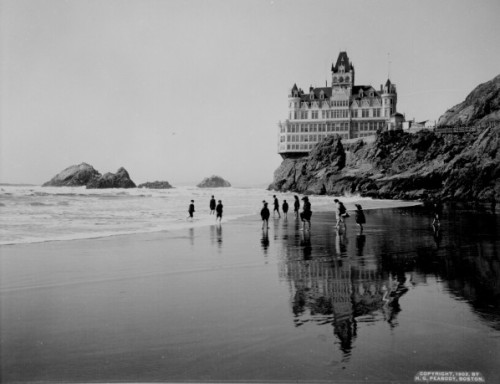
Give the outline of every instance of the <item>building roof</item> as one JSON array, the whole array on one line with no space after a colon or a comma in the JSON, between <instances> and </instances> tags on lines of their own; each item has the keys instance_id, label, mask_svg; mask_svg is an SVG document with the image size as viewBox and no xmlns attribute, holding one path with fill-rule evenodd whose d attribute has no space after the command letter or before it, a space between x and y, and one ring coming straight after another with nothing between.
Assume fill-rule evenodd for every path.
<instances>
[{"instance_id":1,"label":"building roof","mask_svg":"<svg viewBox=\"0 0 500 384\"><path fill-rule=\"evenodd\" d=\"M332 88L330 87L319 87L317 88L313 88L311 89L309 94L304 94L300 95L301 99L301 101L309 101L311 93L314 93L314 100L320 100L320 94L322 90L324 94L324 99L328 100L331 97L332 93Z\"/></svg>"},{"instance_id":2,"label":"building roof","mask_svg":"<svg viewBox=\"0 0 500 384\"><path fill-rule=\"evenodd\" d=\"M343 52L340 52L335 66L332 63L332 72L338 72L340 65L344 65L345 70L348 71L353 68L352 63L351 63L347 54L345 51L341 51Z\"/></svg>"},{"instance_id":3,"label":"building roof","mask_svg":"<svg viewBox=\"0 0 500 384\"><path fill-rule=\"evenodd\" d=\"M304 93L299 93L299 98L300 96L301 101L309 101L311 100L310 96L312 92L314 95L314 100L321 100L320 97L321 91L323 91L324 97L325 100L329 100L332 95L332 87L319 87L315 88L311 87L310 92L306 94ZM369 85L358 85L352 87L351 98L359 100L362 97L359 97L359 91L363 90L364 93L363 98L368 97L369 92L373 92L374 97L380 97L380 92L373 87Z\"/></svg>"}]
</instances>

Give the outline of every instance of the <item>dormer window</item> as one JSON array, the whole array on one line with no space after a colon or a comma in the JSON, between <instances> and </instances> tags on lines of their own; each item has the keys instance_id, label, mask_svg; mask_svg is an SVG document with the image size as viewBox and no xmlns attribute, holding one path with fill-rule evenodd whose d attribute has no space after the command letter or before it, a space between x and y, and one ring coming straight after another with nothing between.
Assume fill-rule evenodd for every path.
<instances>
[{"instance_id":1,"label":"dormer window","mask_svg":"<svg viewBox=\"0 0 500 384\"><path fill-rule=\"evenodd\" d=\"M364 90L360 90L359 93L359 97L363 98L362 97L364 96L363 91Z\"/></svg>"},{"instance_id":2,"label":"dormer window","mask_svg":"<svg viewBox=\"0 0 500 384\"><path fill-rule=\"evenodd\" d=\"M314 93L311 92L310 95L310 100L313 100L314 98Z\"/></svg>"},{"instance_id":3,"label":"dormer window","mask_svg":"<svg viewBox=\"0 0 500 384\"><path fill-rule=\"evenodd\" d=\"M323 100L324 98L324 91L321 91L320 94L320 99Z\"/></svg>"}]
</instances>

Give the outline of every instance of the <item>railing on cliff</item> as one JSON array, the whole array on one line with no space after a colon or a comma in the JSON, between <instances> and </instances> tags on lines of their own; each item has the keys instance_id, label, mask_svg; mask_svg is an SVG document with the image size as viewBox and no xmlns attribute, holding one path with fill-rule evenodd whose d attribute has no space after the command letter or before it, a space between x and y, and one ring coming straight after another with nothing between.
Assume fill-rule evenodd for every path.
<instances>
[{"instance_id":1,"label":"railing on cliff","mask_svg":"<svg viewBox=\"0 0 500 384\"><path fill-rule=\"evenodd\" d=\"M500 127L500 120L492 120L490 121L484 122L480 124L472 125L464 125L446 126L448 125L443 126L439 126L434 129L434 133L447 134L459 134L472 133L476 133L488 128L496 128Z\"/></svg>"}]
</instances>

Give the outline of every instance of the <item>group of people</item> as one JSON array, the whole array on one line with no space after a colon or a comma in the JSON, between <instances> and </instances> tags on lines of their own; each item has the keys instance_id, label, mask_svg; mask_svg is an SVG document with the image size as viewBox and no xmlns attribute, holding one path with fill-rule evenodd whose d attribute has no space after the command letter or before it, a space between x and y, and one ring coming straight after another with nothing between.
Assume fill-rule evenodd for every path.
<instances>
[{"instance_id":1,"label":"group of people","mask_svg":"<svg viewBox=\"0 0 500 384\"><path fill-rule=\"evenodd\" d=\"M303 209L300 213L300 202L299 197L295 195L294 207L295 217L300 218L303 223L303 229L306 230L306 225L310 230L311 226L311 217L312 215L311 204L307 196L302 197L303 205ZM343 225L345 230L345 219L350 216L348 213L346 208L342 202L337 199L333 199L336 207L336 228L340 230L341 226ZM355 221L360 228L361 233L363 230L363 225L367 222L362 208L360 204L355 204L356 208L355 215ZM268 204L264 199L263 203L263 207L261 210L261 216L263 223L262 228L267 230L270 213L268 208ZM274 204L273 217L277 213L279 218L281 218L279 201L275 194L273 197L273 206ZM284 218L287 218L289 206L286 200L284 200L282 206Z\"/></svg>"},{"instance_id":2,"label":"group of people","mask_svg":"<svg viewBox=\"0 0 500 384\"><path fill-rule=\"evenodd\" d=\"M211 215L214 214L216 215L216 222L217 222L221 223L223 214L223 205L221 200L216 201L213 195L212 195L209 203L210 213ZM193 217L195 210L194 200L191 200L191 202L188 208L188 215L187 219L193 220Z\"/></svg>"},{"instance_id":3,"label":"group of people","mask_svg":"<svg viewBox=\"0 0 500 384\"><path fill-rule=\"evenodd\" d=\"M294 197L294 211L296 219L300 219L303 223L303 230L311 229L311 219L312 215L311 204L307 196L303 196L302 212L300 212L300 202L299 198L296 194ZM345 219L351 216L342 202L334 198L336 209L336 228L340 230L341 226L345 226ZM216 201L212 194L209 204L210 214L216 214L216 222L221 223L223 214L223 206L221 200ZM360 228L361 233L363 230L363 226L366 222L364 213L360 204L355 204L356 208L355 215L355 221ZM269 225L268 222L270 217L270 213L267 202L263 200L263 206L260 213L263 224L262 229L268 229ZM281 217L279 199L273 194L273 206L274 204L273 217L277 214L280 219ZM191 200L188 210L188 215L187 219L193 220L195 209L194 200ZM285 220L287 217L289 205L285 199L281 207Z\"/></svg>"},{"instance_id":4,"label":"group of people","mask_svg":"<svg viewBox=\"0 0 500 384\"><path fill-rule=\"evenodd\" d=\"M337 199L333 199L336 207L336 228L340 229L343 225L345 229L345 219L351 216L349 214L346 208L342 202ZM356 209L355 214L355 221L357 225L358 225L360 229L360 233L364 232L363 231L363 225L367 222L362 208L360 204L355 204Z\"/></svg>"}]
</instances>

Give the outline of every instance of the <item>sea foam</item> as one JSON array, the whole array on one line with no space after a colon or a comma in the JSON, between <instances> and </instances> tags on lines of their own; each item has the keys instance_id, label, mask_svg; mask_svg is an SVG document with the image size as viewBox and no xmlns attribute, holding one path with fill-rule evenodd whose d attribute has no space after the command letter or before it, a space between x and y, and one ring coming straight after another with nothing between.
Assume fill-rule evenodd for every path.
<instances>
[{"instance_id":1,"label":"sea foam","mask_svg":"<svg viewBox=\"0 0 500 384\"><path fill-rule=\"evenodd\" d=\"M1 186L0 191L0 245L106 237L109 236L174 230L184 228L215 224L215 216L209 213L209 201L212 195L224 204L224 214L223 223L243 216L254 215L258 219L263 200L267 200L272 211L272 195L276 194L281 204L285 198L293 211L294 193L280 193L254 188L218 188L208 189L193 187L181 187L163 190L145 189L87 189L83 187L55 187ZM359 201L366 209L406 205L415 203L374 200L357 196L343 196L342 200L348 209L354 209L354 203ZM309 196L314 211L333 211L333 196ZM196 210L193 221L187 220L187 209L191 200L195 200Z\"/></svg>"}]
</instances>

